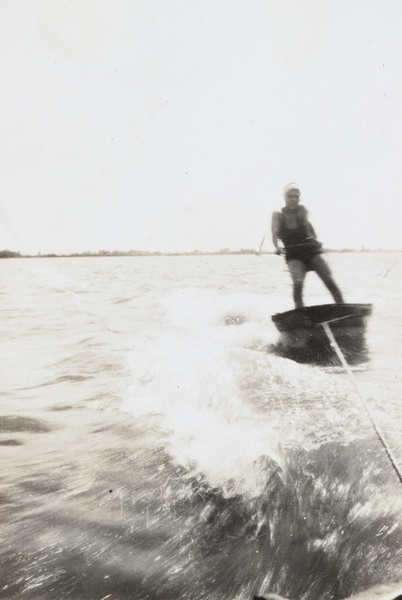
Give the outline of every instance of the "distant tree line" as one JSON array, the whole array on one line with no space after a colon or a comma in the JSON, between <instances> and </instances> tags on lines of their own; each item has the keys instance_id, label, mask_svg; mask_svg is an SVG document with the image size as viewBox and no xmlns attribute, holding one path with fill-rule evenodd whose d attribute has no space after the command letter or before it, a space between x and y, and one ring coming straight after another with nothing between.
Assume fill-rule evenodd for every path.
<instances>
[{"instance_id":1,"label":"distant tree line","mask_svg":"<svg viewBox=\"0 0 402 600\"><path fill-rule=\"evenodd\" d=\"M17 258L21 257L21 256L20 252L16 252L8 250L2 250L4 251L0 251L0 258Z\"/></svg>"},{"instance_id":2,"label":"distant tree line","mask_svg":"<svg viewBox=\"0 0 402 600\"><path fill-rule=\"evenodd\" d=\"M246 254L256 254L256 251L252 249L233 250L226 248L218 251L211 251L211 252L196 250L189 252L172 252L150 251L135 250L123 251L109 251L103 250L95 252L87 251L79 253L63 254L43 254L40 252L36 255L23 255L19 252L15 252L7 250L0 251L0 258L29 258L74 257L97 257L120 256L177 256L186 255L190 256L213 255ZM263 251L264 255L269 252Z\"/></svg>"}]
</instances>

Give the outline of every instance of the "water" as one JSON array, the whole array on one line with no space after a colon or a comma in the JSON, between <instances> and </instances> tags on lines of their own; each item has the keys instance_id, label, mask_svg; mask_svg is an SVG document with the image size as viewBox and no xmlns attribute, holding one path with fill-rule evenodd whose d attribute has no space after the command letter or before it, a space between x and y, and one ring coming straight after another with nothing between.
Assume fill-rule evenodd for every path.
<instances>
[{"instance_id":1,"label":"water","mask_svg":"<svg viewBox=\"0 0 402 600\"><path fill-rule=\"evenodd\" d=\"M127 257L1 260L1 374L0 451L2 458L0 497L0 598L110 600L127 599L248 600L255 594L275 592L291 598L338 600L373 585L402 578L402 488L347 375L293 362L271 352L278 335L269 316L292 307L289 277L281 257L270 256ZM362 397L367 399L397 459L402 462L401 347L401 253L341 253L327 256L348 302L373 302L374 310L367 331L371 361L355 375ZM331 301L315 274L307 275L306 302L316 304Z\"/></svg>"}]
</instances>

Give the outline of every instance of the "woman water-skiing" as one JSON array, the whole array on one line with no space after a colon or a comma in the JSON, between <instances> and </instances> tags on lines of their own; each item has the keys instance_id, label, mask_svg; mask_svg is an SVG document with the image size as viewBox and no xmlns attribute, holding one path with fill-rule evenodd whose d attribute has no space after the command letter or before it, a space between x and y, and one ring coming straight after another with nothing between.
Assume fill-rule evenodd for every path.
<instances>
[{"instance_id":1,"label":"woman water-skiing","mask_svg":"<svg viewBox=\"0 0 402 600\"><path fill-rule=\"evenodd\" d=\"M343 297L341 292L334 280L330 269L322 254L322 245L318 241L313 227L309 221L306 208L300 204L300 188L294 183L290 183L284 189L285 207L280 211L275 211L272 216L272 240L278 254L284 253L293 283L293 298L297 309L303 307L303 287L306 273L311 270L316 272L331 293L336 303L343 303ZM284 250L279 245L279 240L283 242Z\"/></svg>"}]
</instances>

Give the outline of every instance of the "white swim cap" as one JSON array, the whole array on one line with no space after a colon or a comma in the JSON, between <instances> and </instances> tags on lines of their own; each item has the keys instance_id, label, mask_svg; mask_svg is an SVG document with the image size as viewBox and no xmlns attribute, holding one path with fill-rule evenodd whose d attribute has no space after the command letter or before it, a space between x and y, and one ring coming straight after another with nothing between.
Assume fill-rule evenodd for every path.
<instances>
[{"instance_id":1,"label":"white swim cap","mask_svg":"<svg viewBox=\"0 0 402 600\"><path fill-rule=\"evenodd\" d=\"M285 194L291 190L296 190L300 191L300 189L298 185L296 183L292 182L290 183L288 183L284 188L284 194Z\"/></svg>"}]
</instances>

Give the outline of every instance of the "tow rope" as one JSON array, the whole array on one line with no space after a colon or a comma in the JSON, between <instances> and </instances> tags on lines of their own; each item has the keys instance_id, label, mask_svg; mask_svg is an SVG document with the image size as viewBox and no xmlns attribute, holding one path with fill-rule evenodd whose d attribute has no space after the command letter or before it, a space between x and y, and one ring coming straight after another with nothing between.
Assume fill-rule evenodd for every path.
<instances>
[{"instance_id":1,"label":"tow rope","mask_svg":"<svg viewBox=\"0 0 402 600\"><path fill-rule=\"evenodd\" d=\"M329 325L330 321L320 323L324 330L328 338L331 345L335 351L349 377L352 382L356 392L365 410L369 417L375 432L383 447L399 479L400 483L402 483L402 472L380 428L377 424L370 408L360 391L355 377L340 348Z\"/></svg>"}]
</instances>

